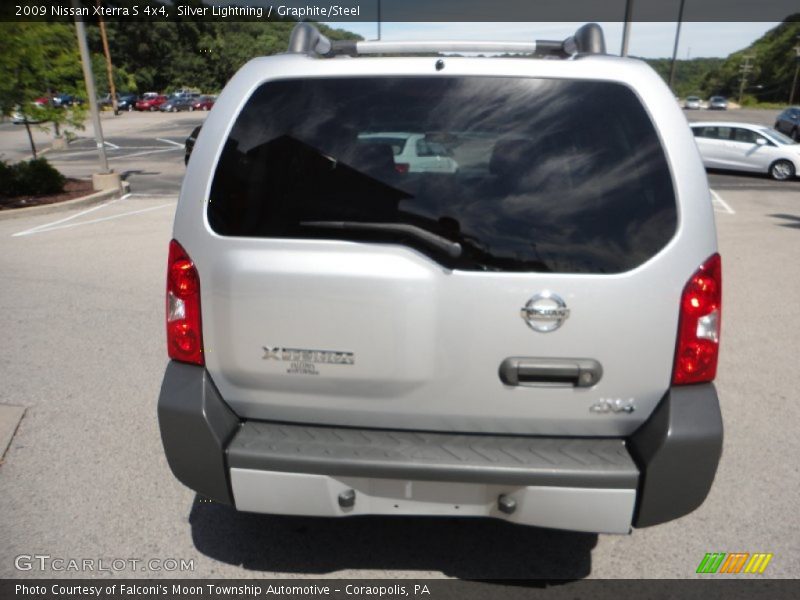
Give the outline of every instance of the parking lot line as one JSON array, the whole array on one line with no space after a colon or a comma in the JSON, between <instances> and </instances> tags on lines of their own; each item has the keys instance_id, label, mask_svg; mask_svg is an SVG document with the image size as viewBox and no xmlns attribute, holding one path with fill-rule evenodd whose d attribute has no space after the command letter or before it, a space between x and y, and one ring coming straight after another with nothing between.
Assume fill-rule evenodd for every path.
<instances>
[{"instance_id":1,"label":"parking lot line","mask_svg":"<svg viewBox=\"0 0 800 600\"><path fill-rule=\"evenodd\" d=\"M75 214L59 220L41 225L19 232L12 234L12 237L18 237L37 233L41 230L67 222L100 209L114 203L119 199L116 199L109 202L104 203L90 208Z\"/></svg>"},{"instance_id":2,"label":"parking lot line","mask_svg":"<svg viewBox=\"0 0 800 600\"><path fill-rule=\"evenodd\" d=\"M120 147L110 142L104 140L104 144L113 149L119 149Z\"/></svg>"},{"instance_id":3,"label":"parking lot line","mask_svg":"<svg viewBox=\"0 0 800 600\"><path fill-rule=\"evenodd\" d=\"M728 214L736 214L734 209L726 202L722 199L718 193L712 189L710 190L712 197L713 201L723 208Z\"/></svg>"},{"instance_id":4,"label":"parking lot line","mask_svg":"<svg viewBox=\"0 0 800 600\"><path fill-rule=\"evenodd\" d=\"M162 138L156 138L157 141L159 141L174 145L183 148L184 146L185 145L168 139Z\"/></svg>"},{"instance_id":5,"label":"parking lot line","mask_svg":"<svg viewBox=\"0 0 800 600\"><path fill-rule=\"evenodd\" d=\"M155 150L144 151L136 153L109 157L109 160L134 157L158 153L171 152L175 151L179 148L172 147L168 148L164 148Z\"/></svg>"},{"instance_id":6,"label":"parking lot line","mask_svg":"<svg viewBox=\"0 0 800 600\"><path fill-rule=\"evenodd\" d=\"M131 211L109 216L76 223L70 223L58 225L26 232L27 235L31 235L41 233L46 233L58 230L70 228L102 222L139 214L156 210L169 206L173 206L175 204L171 202L152 207Z\"/></svg>"}]
</instances>

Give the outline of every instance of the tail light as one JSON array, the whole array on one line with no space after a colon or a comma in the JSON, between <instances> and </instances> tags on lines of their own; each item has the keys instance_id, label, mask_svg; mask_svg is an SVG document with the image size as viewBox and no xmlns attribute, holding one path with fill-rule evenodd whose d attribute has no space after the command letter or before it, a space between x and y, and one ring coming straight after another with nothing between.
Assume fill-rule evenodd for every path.
<instances>
[{"instance_id":1,"label":"tail light","mask_svg":"<svg viewBox=\"0 0 800 600\"><path fill-rule=\"evenodd\" d=\"M166 299L166 313L167 341L169 357L176 360L200 365L204 364L200 306L200 283L197 271L190 257L176 240L171 240L169 248Z\"/></svg>"},{"instance_id":2,"label":"tail light","mask_svg":"<svg viewBox=\"0 0 800 600\"><path fill-rule=\"evenodd\" d=\"M721 259L719 254L714 254L697 270L687 283L681 297L678 335L672 381L673 385L678 385L713 381L716 374L718 359L721 320L722 278Z\"/></svg>"},{"instance_id":3,"label":"tail light","mask_svg":"<svg viewBox=\"0 0 800 600\"><path fill-rule=\"evenodd\" d=\"M410 168L410 164L408 163L395 163L394 167L396 172L400 174L406 174L408 173Z\"/></svg>"}]
</instances>

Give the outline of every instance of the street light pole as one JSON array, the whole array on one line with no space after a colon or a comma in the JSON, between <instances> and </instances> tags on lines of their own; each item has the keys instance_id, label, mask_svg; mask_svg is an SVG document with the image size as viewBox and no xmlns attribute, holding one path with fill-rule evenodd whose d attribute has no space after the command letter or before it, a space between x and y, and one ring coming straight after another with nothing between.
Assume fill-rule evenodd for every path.
<instances>
[{"instance_id":1,"label":"street light pole","mask_svg":"<svg viewBox=\"0 0 800 600\"><path fill-rule=\"evenodd\" d=\"M789 105L793 104L798 79L798 75L800 72L800 42L794 49L796 54L795 58L796 66L792 84L790 92ZM800 39L800 36L797 37Z\"/></svg>"},{"instance_id":2,"label":"street light pole","mask_svg":"<svg viewBox=\"0 0 800 600\"><path fill-rule=\"evenodd\" d=\"M626 0L625 21L623 31L621 53L623 57L628 55L628 50L631 26L631 22L633 9L633 4L634 0Z\"/></svg>"},{"instance_id":3,"label":"street light pole","mask_svg":"<svg viewBox=\"0 0 800 600\"><path fill-rule=\"evenodd\" d=\"M381 0L377 0L377 40L381 42Z\"/></svg>"},{"instance_id":4,"label":"street light pole","mask_svg":"<svg viewBox=\"0 0 800 600\"><path fill-rule=\"evenodd\" d=\"M674 82L676 71L676 59L678 50L682 20L684 10L685 0L681 0L679 10L677 27L672 58L668 85L674 94Z\"/></svg>"},{"instance_id":5,"label":"street light pole","mask_svg":"<svg viewBox=\"0 0 800 600\"><path fill-rule=\"evenodd\" d=\"M82 17L75 16L76 33L81 57L82 67L91 115L94 128L96 144L100 163L100 172L92 176L94 190L121 189L121 181L119 175L110 171L106 151L98 107L91 62L86 36L86 32ZM72 4L77 10L80 6L77 0L72 0Z\"/></svg>"}]
</instances>

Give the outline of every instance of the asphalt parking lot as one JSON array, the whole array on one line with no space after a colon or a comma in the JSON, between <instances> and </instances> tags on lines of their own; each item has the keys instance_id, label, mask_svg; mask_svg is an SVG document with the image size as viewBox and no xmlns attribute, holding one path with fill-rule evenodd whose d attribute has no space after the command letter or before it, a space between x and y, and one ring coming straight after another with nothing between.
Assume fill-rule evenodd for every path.
<instances>
[{"instance_id":1,"label":"asphalt parking lot","mask_svg":"<svg viewBox=\"0 0 800 600\"><path fill-rule=\"evenodd\" d=\"M773 552L765 577L796 578L800 572L800 462L800 439L796 432L800 416L796 380L800 307L800 182L778 183L760 177L711 173L725 281L721 362L717 382L726 430L723 458L712 492L702 507L684 519L624 536L589 535L510 526L490 520L369 518L327 520L239 514L224 506L201 503L171 475L162 451L156 417L156 399L166 361L164 326L164 272L174 210L183 170L182 140L204 115L135 114L104 118L111 164L131 182L131 193L122 199L63 212L0 219L0 332L1 403L27 409L0 469L0 577L80 577L82 573L15 569L14 558L25 553L80 559L192 560L193 570L167 572L126 568L116 574L125 577L452 577L472 579L688 578L707 552ZM85 176L95 170L92 142L86 139L46 156L69 176ZM0 125L0 152L6 158L27 153L19 132ZM747 121L731 111L724 118Z\"/></svg>"},{"instance_id":2,"label":"asphalt parking lot","mask_svg":"<svg viewBox=\"0 0 800 600\"><path fill-rule=\"evenodd\" d=\"M109 168L119 173L138 194L165 194L174 196L178 193L183 175L184 141L194 128L202 123L206 116L205 112L156 113L142 112L124 112L115 118L110 112L104 112L101 119ZM64 150L49 150L41 155L69 177L88 178L99 169L98 153L92 126L88 124L86 130L73 132L79 137ZM0 126L0 158L12 161L30 158L31 152L26 133L23 126L5 123ZM34 140L40 151L50 145L50 134L34 129Z\"/></svg>"}]
</instances>

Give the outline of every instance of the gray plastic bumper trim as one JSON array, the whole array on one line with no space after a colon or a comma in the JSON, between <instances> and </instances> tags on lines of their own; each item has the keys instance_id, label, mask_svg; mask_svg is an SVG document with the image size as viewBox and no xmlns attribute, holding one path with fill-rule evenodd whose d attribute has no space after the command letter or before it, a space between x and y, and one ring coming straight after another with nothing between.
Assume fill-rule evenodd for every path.
<instances>
[{"instance_id":1,"label":"gray plastic bumper trim","mask_svg":"<svg viewBox=\"0 0 800 600\"><path fill-rule=\"evenodd\" d=\"M166 368L158 403L158 415L162 441L169 466L177 479L203 496L227 504L233 504L225 461L225 447L240 424L240 420L223 401L207 373L203 367L171 361Z\"/></svg>"},{"instance_id":2,"label":"gray plastic bumper trim","mask_svg":"<svg viewBox=\"0 0 800 600\"><path fill-rule=\"evenodd\" d=\"M634 523L634 527L644 527L666 522L690 513L703 503L713 482L722 451L723 426L717 394L713 383L688 386L673 387L660 403L648 420L629 440L628 447L642 470L642 478Z\"/></svg>"},{"instance_id":3,"label":"gray plastic bumper trim","mask_svg":"<svg viewBox=\"0 0 800 600\"><path fill-rule=\"evenodd\" d=\"M228 448L228 461L231 468L341 476L532 486L549 486L615 489L635 489L638 483L638 470L621 439L553 438L397 431L393 430L357 429L247 421L243 424Z\"/></svg>"},{"instance_id":4,"label":"gray plastic bumper trim","mask_svg":"<svg viewBox=\"0 0 800 600\"><path fill-rule=\"evenodd\" d=\"M228 470L241 469L331 476L549 487L638 490L634 527L655 525L683 516L700 506L711 488L721 454L723 431L718 399L713 383L671 388L645 424L630 439L553 438L359 429L248 421L243 423L224 402L204 368L170 361L165 373L158 404L159 423L167 460L176 478L195 491L218 502L233 504Z\"/></svg>"}]
</instances>

